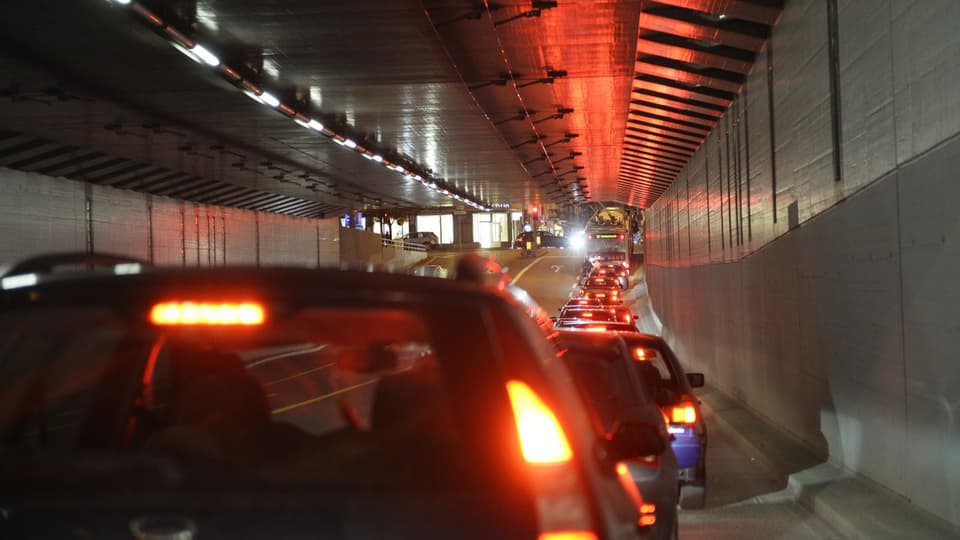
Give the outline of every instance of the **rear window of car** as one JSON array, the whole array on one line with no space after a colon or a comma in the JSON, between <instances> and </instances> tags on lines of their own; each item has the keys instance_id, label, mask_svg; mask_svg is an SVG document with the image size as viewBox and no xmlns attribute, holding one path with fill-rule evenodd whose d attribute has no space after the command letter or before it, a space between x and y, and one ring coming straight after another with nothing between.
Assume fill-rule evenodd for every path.
<instances>
[{"instance_id":1,"label":"rear window of car","mask_svg":"<svg viewBox=\"0 0 960 540\"><path fill-rule=\"evenodd\" d=\"M479 411L504 410L505 393L495 386L497 366L492 347L483 337L484 319L480 310L422 310L399 308L337 309L318 307L269 312L262 326L157 326L108 308L38 308L0 315L0 441L8 448L56 449L69 454L85 448L101 448L124 453L168 456L181 461L243 471L279 483L390 484L443 482L452 475L462 479L484 459L484 438L472 432L468 416ZM458 328L455 340L439 329Z\"/></svg>"},{"instance_id":2,"label":"rear window of car","mask_svg":"<svg viewBox=\"0 0 960 540\"><path fill-rule=\"evenodd\" d=\"M659 388L664 388L674 393L684 391L683 375L671 364L666 356L666 352L660 346L648 342L632 341L626 337L627 344L634 359L634 369L640 378L654 393Z\"/></svg>"},{"instance_id":3,"label":"rear window of car","mask_svg":"<svg viewBox=\"0 0 960 540\"><path fill-rule=\"evenodd\" d=\"M571 372L580 395L592 414L596 430L600 434L607 434L627 410L640 406L646 401L637 394L620 351L614 347L588 346L577 343L561 342L561 358Z\"/></svg>"}]
</instances>

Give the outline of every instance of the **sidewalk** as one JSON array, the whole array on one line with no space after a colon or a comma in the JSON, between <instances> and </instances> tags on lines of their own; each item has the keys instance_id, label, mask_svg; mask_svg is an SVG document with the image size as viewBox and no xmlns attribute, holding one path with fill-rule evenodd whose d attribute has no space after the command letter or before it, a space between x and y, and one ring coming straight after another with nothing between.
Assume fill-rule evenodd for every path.
<instances>
[{"instance_id":1,"label":"sidewalk","mask_svg":"<svg viewBox=\"0 0 960 540\"><path fill-rule=\"evenodd\" d=\"M773 426L738 401L710 386L697 393L712 420L723 424L727 431L734 434L735 444L747 455L758 460L774 476L782 479L785 490L761 496L768 501L790 500L808 509L847 539L960 539L960 529L912 505L908 500L865 478L827 462L791 436ZM637 324L643 332L660 334L661 324L653 310L646 292L646 280L639 280L626 298L639 318Z\"/></svg>"},{"instance_id":2,"label":"sidewalk","mask_svg":"<svg viewBox=\"0 0 960 540\"><path fill-rule=\"evenodd\" d=\"M857 539L960 539L960 531L944 521L921 510L902 497L858 475L827 462L787 435L769 424L737 401L713 388L708 388L700 394L704 406L711 409L713 421L724 423L729 431L736 434L738 444L744 452L760 460L769 471L786 480L787 487L783 492L767 495L770 499L785 498L796 502L813 512L846 538Z\"/></svg>"}]
</instances>

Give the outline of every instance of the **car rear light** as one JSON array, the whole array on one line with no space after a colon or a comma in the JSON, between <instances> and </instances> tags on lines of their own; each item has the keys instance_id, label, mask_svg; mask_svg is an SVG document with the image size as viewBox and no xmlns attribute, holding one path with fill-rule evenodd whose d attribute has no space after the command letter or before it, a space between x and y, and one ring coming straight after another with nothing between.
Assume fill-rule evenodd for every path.
<instances>
[{"instance_id":1,"label":"car rear light","mask_svg":"<svg viewBox=\"0 0 960 540\"><path fill-rule=\"evenodd\" d=\"M619 482L630 499L634 504L640 514L638 521L638 525L643 526L649 526L654 524L656 520L655 513L657 507L653 504L645 501L640 490L629 471L629 467L624 462L619 462L616 466L616 471Z\"/></svg>"},{"instance_id":2,"label":"car rear light","mask_svg":"<svg viewBox=\"0 0 960 540\"><path fill-rule=\"evenodd\" d=\"M670 423L675 424L692 424L696 423L697 417L695 407L689 403L682 403L670 407Z\"/></svg>"},{"instance_id":3,"label":"car rear light","mask_svg":"<svg viewBox=\"0 0 960 540\"><path fill-rule=\"evenodd\" d=\"M531 464L552 464L569 462L572 458L572 452L565 435L555 415L529 386L522 382L512 380L507 383L507 390L509 395L524 459Z\"/></svg>"},{"instance_id":4,"label":"car rear light","mask_svg":"<svg viewBox=\"0 0 960 540\"><path fill-rule=\"evenodd\" d=\"M587 531L556 531L554 532L550 532L542 533L538 536L538 540L597 540L597 536L593 532Z\"/></svg>"},{"instance_id":5,"label":"car rear light","mask_svg":"<svg viewBox=\"0 0 960 540\"><path fill-rule=\"evenodd\" d=\"M585 312L584 314L583 312L583 317L587 318L591 318L595 316L594 315L592 312Z\"/></svg>"},{"instance_id":6,"label":"car rear light","mask_svg":"<svg viewBox=\"0 0 960 540\"><path fill-rule=\"evenodd\" d=\"M632 351L633 358L638 361L643 361L647 360L647 355L645 349L641 347L634 347Z\"/></svg>"},{"instance_id":7,"label":"car rear light","mask_svg":"<svg viewBox=\"0 0 960 540\"><path fill-rule=\"evenodd\" d=\"M206 325L247 326L263 324L265 317L263 306L253 302L238 303L171 302L154 304L150 312L150 321L156 325Z\"/></svg>"},{"instance_id":8,"label":"car rear light","mask_svg":"<svg viewBox=\"0 0 960 540\"><path fill-rule=\"evenodd\" d=\"M629 314L625 314L624 317L624 321L628 323L632 322L632 316Z\"/></svg>"},{"instance_id":9,"label":"car rear light","mask_svg":"<svg viewBox=\"0 0 960 540\"><path fill-rule=\"evenodd\" d=\"M606 331L606 328L602 326L589 326L584 329L588 332L602 332Z\"/></svg>"},{"instance_id":10,"label":"car rear light","mask_svg":"<svg viewBox=\"0 0 960 540\"><path fill-rule=\"evenodd\" d=\"M573 453L563 429L554 413L532 388L519 380L509 380L506 385L516 425L522 457L528 465L536 497L539 533L538 540L598 540L592 530L592 521L590 507L584 493L585 488L573 459Z\"/></svg>"},{"instance_id":11,"label":"car rear light","mask_svg":"<svg viewBox=\"0 0 960 540\"><path fill-rule=\"evenodd\" d=\"M618 241L619 240L623 240L624 239L624 235L623 233L619 233L617 236Z\"/></svg>"},{"instance_id":12,"label":"car rear light","mask_svg":"<svg viewBox=\"0 0 960 540\"><path fill-rule=\"evenodd\" d=\"M594 238L593 234L588 234L587 237L590 241L591 240Z\"/></svg>"}]
</instances>

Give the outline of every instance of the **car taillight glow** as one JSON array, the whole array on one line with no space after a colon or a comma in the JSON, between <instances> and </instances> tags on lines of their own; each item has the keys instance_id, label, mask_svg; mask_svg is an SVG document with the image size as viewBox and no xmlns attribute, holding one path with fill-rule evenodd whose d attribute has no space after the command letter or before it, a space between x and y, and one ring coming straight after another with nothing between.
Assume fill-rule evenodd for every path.
<instances>
[{"instance_id":1,"label":"car taillight glow","mask_svg":"<svg viewBox=\"0 0 960 540\"><path fill-rule=\"evenodd\" d=\"M641 347L634 347L632 351L633 358L638 361L645 361L647 358L645 349Z\"/></svg>"},{"instance_id":2,"label":"car taillight glow","mask_svg":"<svg viewBox=\"0 0 960 540\"><path fill-rule=\"evenodd\" d=\"M602 332L606 331L606 328L602 326L589 326L584 329L588 332Z\"/></svg>"},{"instance_id":3,"label":"car taillight glow","mask_svg":"<svg viewBox=\"0 0 960 540\"><path fill-rule=\"evenodd\" d=\"M619 233L617 236L618 241L619 240L623 240L624 239L624 235L623 233Z\"/></svg>"},{"instance_id":4,"label":"car taillight glow","mask_svg":"<svg viewBox=\"0 0 960 540\"><path fill-rule=\"evenodd\" d=\"M590 531L555 531L551 532L540 533L537 540L597 540L596 534Z\"/></svg>"},{"instance_id":5,"label":"car taillight glow","mask_svg":"<svg viewBox=\"0 0 960 540\"><path fill-rule=\"evenodd\" d=\"M154 305L150 312L150 321L156 325L232 325L247 326L263 324L265 317L264 308L260 305L252 302L236 303L173 302L162 302Z\"/></svg>"},{"instance_id":6,"label":"car taillight glow","mask_svg":"<svg viewBox=\"0 0 960 540\"><path fill-rule=\"evenodd\" d=\"M686 403L682 403L671 407L670 419L672 424L693 424L697 421L696 410L692 404Z\"/></svg>"},{"instance_id":7,"label":"car taillight glow","mask_svg":"<svg viewBox=\"0 0 960 540\"><path fill-rule=\"evenodd\" d=\"M656 519L655 516L656 505L645 501L640 490L629 471L629 467L624 462L619 462L616 466L617 477L620 484L641 515L637 523L642 526L648 526L654 524Z\"/></svg>"},{"instance_id":8,"label":"car taillight glow","mask_svg":"<svg viewBox=\"0 0 960 540\"><path fill-rule=\"evenodd\" d=\"M525 461L532 464L555 464L569 462L572 458L572 451L562 427L553 412L527 384L512 379L506 384L520 441L521 449Z\"/></svg>"}]
</instances>

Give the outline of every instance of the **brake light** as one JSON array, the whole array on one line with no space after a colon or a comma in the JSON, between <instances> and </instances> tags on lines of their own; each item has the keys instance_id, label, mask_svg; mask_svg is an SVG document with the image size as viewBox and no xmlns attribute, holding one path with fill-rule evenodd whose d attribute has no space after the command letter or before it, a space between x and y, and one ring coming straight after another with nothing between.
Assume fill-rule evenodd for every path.
<instances>
[{"instance_id":1,"label":"brake light","mask_svg":"<svg viewBox=\"0 0 960 540\"><path fill-rule=\"evenodd\" d=\"M515 419L522 452L525 461L532 464L553 464L569 462L572 458L572 451L560 424L553 412L527 384L512 379L506 385Z\"/></svg>"},{"instance_id":2,"label":"brake light","mask_svg":"<svg viewBox=\"0 0 960 540\"><path fill-rule=\"evenodd\" d=\"M214 303L192 302L162 302L154 305L150 312L150 321L156 325L235 325L244 326L259 325L264 322L265 316L263 307L256 303Z\"/></svg>"},{"instance_id":3,"label":"brake light","mask_svg":"<svg viewBox=\"0 0 960 540\"><path fill-rule=\"evenodd\" d=\"M555 414L527 384L517 380L509 380L506 385L519 437L521 453L525 462L531 465L528 469L536 497L539 535L537 540L598 540L593 531L589 502L585 495L585 488L577 468L573 462L573 454L564 432Z\"/></svg>"},{"instance_id":4,"label":"brake light","mask_svg":"<svg viewBox=\"0 0 960 540\"><path fill-rule=\"evenodd\" d=\"M591 318L595 315L591 312L586 312L581 315L586 318Z\"/></svg>"},{"instance_id":5,"label":"brake light","mask_svg":"<svg viewBox=\"0 0 960 540\"><path fill-rule=\"evenodd\" d=\"M624 315L624 321L628 323L629 323L632 321L632 317L629 313Z\"/></svg>"},{"instance_id":6,"label":"brake light","mask_svg":"<svg viewBox=\"0 0 960 540\"><path fill-rule=\"evenodd\" d=\"M646 355L646 350L641 347L634 347L632 351L633 358L638 361L643 361L647 360Z\"/></svg>"},{"instance_id":7,"label":"brake light","mask_svg":"<svg viewBox=\"0 0 960 540\"><path fill-rule=\"evenodd\" d=\"M594 238L593 234L588 234L587 237L590 241L591 240Z\"/></svg>"},{"instance_id":8,"label":"brake light","mask_svg":"<svg viewBox=\"0 0 960 540\"><path fill-rule=\"evenodd\" d=\"M584 329L588 332L603 332L606 330L605 327L601 326L589 326Z\"/></svg>"},{"instance_id":9,"label":"brake light","mask_svg":"<svg viewBox=\"0 0 960 540\"><path fill-rule=\"evenodd\" d=\"M638 525L645 526L653 525L656 520L655 514L656 508L655 504L644 501L642 494L629 472L629 468L623 461L616 464L616 471L619 482L639 512L640 516L638 521Z\"/></svg>"},{"instance_id":10,"label":"brake light","mask_svg":"<svg viewBox=\"0 0 960 540\"><path fill-rule=\"evenodd\" d=\"M587 531L556 531L554 532L550 532L542 533L538 536L538 540L597 540L596 536L593 532Z\"/></svg>"},{"instance_id":11,"label":"brake light","mask_svg":"<svg viewBox=\"0 0 960 540\"><path fill-rule=\"evenodd\" d=\"M623 233L619 233L617 236L618 241L619 240L623 240L624 239L624 235Z\"/></svg>"},{"instance_id":12,"label":"brake light","mask_svg":"<svg viewBox=\"0 0 960 540\"><path fill-rule=\"evenodd\" d=\"M682 403L681 404L675 405L671 407L670 419L672 424L693 424L697 421L696 410L691 403Z\"/></svg>"}]
</instances>

